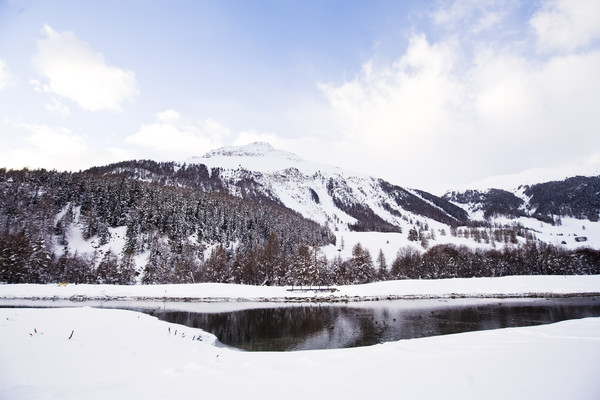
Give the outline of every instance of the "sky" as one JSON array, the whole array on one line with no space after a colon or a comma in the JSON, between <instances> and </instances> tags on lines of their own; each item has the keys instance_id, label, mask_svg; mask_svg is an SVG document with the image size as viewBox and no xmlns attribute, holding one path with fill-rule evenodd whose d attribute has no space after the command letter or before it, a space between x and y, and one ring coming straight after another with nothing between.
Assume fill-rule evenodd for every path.
<instances>
[{"instance_id":1,"label":"sky","mask_svg":"<svg viewBox=\"0 0 600 400\"><path fill-rule=\"evenodd\" d=\"M596 0L468 0L446 1L357 0L172 0L54 1L0 0L0 167L77 170L129 159L184 160L220 147L263 141L307 159L379 177L396 184L437 192L482 182L548 177L557 179L578 174L600 174L600 2Z\"/></svg>"}]
</instances>

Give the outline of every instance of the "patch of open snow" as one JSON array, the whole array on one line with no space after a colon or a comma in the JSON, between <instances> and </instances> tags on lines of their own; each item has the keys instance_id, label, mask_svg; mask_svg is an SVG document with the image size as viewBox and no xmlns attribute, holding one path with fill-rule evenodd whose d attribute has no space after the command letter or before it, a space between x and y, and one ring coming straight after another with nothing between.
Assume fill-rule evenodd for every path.
<instances>
[{"instance_id":1,"label":"patch of open snow","mask_svg":"<svg viewBox=\"0 0 600 400\"><path fill-rule=\"evenodd\" d=\"M130 311L85 308L73 309L0 309L0 340L7 345L0 347L0 398L13 399L159 399L170 398L182 400L202 398L229 399L305 399L314 397L337 399L381 398L458 399L597 399L600 394L600 381L596 378L600 365L600 318L567 321L543 326L494 330L399 341L361 348L290 352L243 352L214 345L214 337L200 330L160 321L153 317Z\"/></svg>"},{"instance_id":2,"label":"patch of open snow","mask_svg":"<svg viewBox=\"0 0 600 400\"><path fill-rule=\"evenodd\" d=\"M24 299L158 299L168 300L183 299L202 301L290 301L301 300L338 301L350 298L361 299L394 297L399 298L465 297L526 296L534 294L543 296L581 294L597 294L600 290L600 274L586 276L512 276L492 278L465 278L430 280L404 280L380 282L361 285L335 286L336 292L302 291L289 291L290 287L273 287L227 284L209 283L189 284L141 285L86 285L28 284L0 285L0 298L9 299L19 298Z\"/></svg>"}]
</instances>

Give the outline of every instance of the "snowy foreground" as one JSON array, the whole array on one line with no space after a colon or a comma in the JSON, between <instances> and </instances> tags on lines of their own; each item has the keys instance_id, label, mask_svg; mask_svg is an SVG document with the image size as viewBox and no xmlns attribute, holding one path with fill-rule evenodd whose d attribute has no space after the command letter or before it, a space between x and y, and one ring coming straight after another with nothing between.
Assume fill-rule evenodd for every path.
<instances>
[{"instance_id":1,"label":"snowy foreground","mask_svg":"<svg viewBox=\"0 0 600 400\"><path fill-rule=\"evenodd\" d=\"M108 285L62 285L52 284L40 285L34 284L0 285L0 299L112 300L156 300L217 301L334 301L409 298L480 297L523 297L532 296L539 297L571 295L588 295L600 293L600 275L586 276L514 276L494 278L465 278L434 280L407 280L380 282L362 285L337 286L334 292L329 291L299 290L290 291L288 287L264 287L241 285L208 283L173 285L134 285L130 286Z\"/></svg>"},{"instance_id":2,"label":"snowy foreground","mask_svg":"<svg viewBox=\"0 0 600 400\"><path fill-rule=\"evenodd\" d=\"M0 399L264 399L441 399L600 399L600 318L573 320L542 326L484 331L401 341L360 348L279 353L249 353L216 346L214 337L200 330L164 322L150 316L130 311L86 308L59 309L0 309Z\"/></svg>"},{"instance_id":3,"label":"snowy foreground","mask_svg":"<svg viewBox=\"0 0 600 400\"><path fill-rule=\"evenodd\" d=\"M161 321L148 315L131 311L85 308L0 309L0 399L302 399L313 398L344 399L440 399L600 399L600 318L591 318L533 327L503 329L399 341L360 348L290 352L244 352L219 346L215 337L201 330ZM334 300L397 297L441 297L457 295L467 297L592 294L600 292L600 276L540 276L520 277L385 282L359 286L339 287L336 293L290 292L283 288L256 287L215 284L135 286L67 285L0 285L0 299L79 299L83 298L152 299L215 301L265 300L294 301L309 299Z\"/></svg>"}]
</instances>

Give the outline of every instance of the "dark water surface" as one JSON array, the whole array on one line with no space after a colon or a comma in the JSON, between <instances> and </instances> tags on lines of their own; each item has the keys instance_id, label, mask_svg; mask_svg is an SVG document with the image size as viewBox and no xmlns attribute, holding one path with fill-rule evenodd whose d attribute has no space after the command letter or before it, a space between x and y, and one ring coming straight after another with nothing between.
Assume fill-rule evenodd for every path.
<instances>
[{"instance_id":1,"label":"dark water surface","mask_svg":"<svg viewBox=\"0 0 600 400\"><path fill-rule=\"evenodd\" d=\"M250 351L284 351L357 347L398 340L472 331L545 324L570 319L600 316L600 298L584 298L500 300L405 300L351 303L343 305L331 304L320 304L285 307L272 307L213 313L159 309L145 311L163 320L205 330L215 335L223 344Z\"/></svg>"},{"instance_id":2,"label":"dark water surface","mask_svg":"<svg viewBox=\"0 0 600 400\"><path fill-rule=\"evenodd\" d=\"M588 317L600 317L600 297L575 297L571 298L529 299L448 299L402 300L314 304L264 303L199 303L128 301L80 302L58 301L0 301L0 307L82 307L115 308L139 311L155 316L165 321L202 329L215 335L222 344L250 351L285 351L357 347L398 340L473 331L537 325Z\"/></svg>"}]
</instances>

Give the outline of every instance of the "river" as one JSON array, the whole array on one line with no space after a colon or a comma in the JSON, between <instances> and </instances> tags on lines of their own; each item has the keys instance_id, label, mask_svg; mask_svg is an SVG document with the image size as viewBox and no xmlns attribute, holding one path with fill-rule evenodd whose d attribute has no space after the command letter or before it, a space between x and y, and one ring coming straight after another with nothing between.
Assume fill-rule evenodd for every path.
<instances>
[{"instance_id":1,"label":"river","mask_svg":"<svg viewBox=\"0 0 600 400\"><path fill-rule=\"evenodd\" d=\"M399 300L340 303L298 304L266 303L203 303L128 301L90 301L86 302L48 301L0 300L0 307L80 307L119 308L144 312L165 321L202 329L215 335L222 344L249 351L290 351L357 347L398 340L473 331L546 324L564 320L591 317L600 317L600 297L575 297L574 298L522 299L451 299Z\"/></svg>"}]
</instances>

